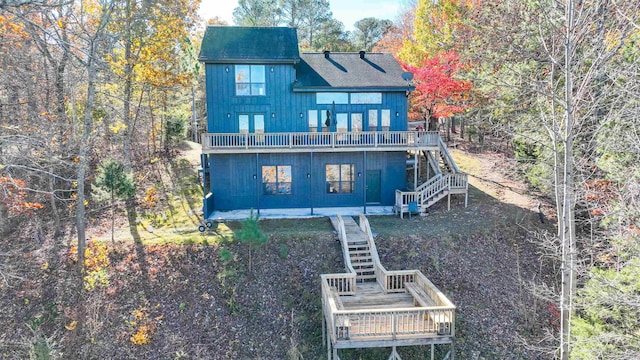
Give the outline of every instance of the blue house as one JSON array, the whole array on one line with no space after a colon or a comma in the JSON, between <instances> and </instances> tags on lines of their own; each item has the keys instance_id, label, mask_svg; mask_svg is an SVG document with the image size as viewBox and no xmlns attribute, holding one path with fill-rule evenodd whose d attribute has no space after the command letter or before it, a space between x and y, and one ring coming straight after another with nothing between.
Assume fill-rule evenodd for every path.
<instances>
[{"instance_id":1,"label":"blue house","mask_svg":"<svg viewBox=\"0 0 640 360\"><path fill-rule=\"evenodd\" d=\"M202 137L205 198L204 215L207 219L213 212L241 209L270 209L293 208L308 209L312 214L314 208L337 207L393 206L401 214L416 206L419 212L429 206L428 202L466 188L466 174L456 174L456 168L437 132L410 131L407 124L408 94L413 88L409 82L410 74L405 72L391 54L375 53L299 53L296 28L208 26L204 36L198 60L205 64L208 132ZM440 188L435 196L427 200L422 191L437 182ZM428 161L426 174L418 171L420 161ZM408 170L408 164L413 168L413 180ZM452 190L451 181L456 182L457 190Z\"/></svg>"}]
</instances>

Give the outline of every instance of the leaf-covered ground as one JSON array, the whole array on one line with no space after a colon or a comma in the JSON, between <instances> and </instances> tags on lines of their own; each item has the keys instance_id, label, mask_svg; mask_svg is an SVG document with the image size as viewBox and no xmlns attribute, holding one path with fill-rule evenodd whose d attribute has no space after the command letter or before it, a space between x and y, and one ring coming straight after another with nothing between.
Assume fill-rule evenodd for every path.
<instances>
[{"instance_id":1,"label":"leaf-covered ground","mask_svg":"<svg viewBox=\"0 0 640 360\"><path fill-rule=\"evenodd\" d=\"M223 223L201 235L194 229L198 222L195 210L199 194L190 191L189 182L171 181L159 174L156 186L172 195L160 198L154 215L142 206L137 209L138 225L128 228L125 215L118 218L117 243L112 244L109 231L99 231L107 222L101 216L92 226L99 245L92 246L91 289L86 294L84 311L77 304L73 254L69 253L71 234L61 243L54 242L49 235L27 227L0 241L0 329L0 357L9 359L36 358L68 358L70 343L81 343L81 355L89 359L322 359L327 357L322 343L319 274L343 271L341 249L328 219L290 220L260 220L260 225L270 238L267 245L254 252L252 271L247 270L248 249L231 237L240 226L239 222ZM456 154L465 170L474 173L469 206L466 210L456 198L449 213L444 202L426 216L402 220L393 216L369 217L383 263L389 269L420 269L457 305L456 352L457 359L533 359L542 357L525 349L520 339L538 336L543 328L555 325L549 305L532 297L523 284L546 277L526 229L542 227L531 207L534 203L520 183L496 175L501 168L501 158L491 154L475 155L460 152ZM341 350L341 359L387 359L389 350ZM169 170L194 180L195 169L175 160ZM409 348L400 349L404 359L424 359L429 349ZM84 318L86 338L76 342L78 318ZM170 202L172 210L161 204Z\"/></svg>"}]
</instances>

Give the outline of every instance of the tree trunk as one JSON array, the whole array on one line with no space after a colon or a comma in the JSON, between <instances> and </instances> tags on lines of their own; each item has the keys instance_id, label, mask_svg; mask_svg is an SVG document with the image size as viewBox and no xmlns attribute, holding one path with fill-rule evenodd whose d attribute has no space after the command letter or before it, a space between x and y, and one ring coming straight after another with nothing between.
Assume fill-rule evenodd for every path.
<instances>
[{"instance_id":1,"label":"tree trunk","mask_svg":"<svg viewBox=\"0 0 640 360\"><path fill-rule=\"evenodd\" d=\"M566 105L564 118L565 122L564 127L565 135L563 181L563 211L561 216L562 271L561 304L561 331L560 356L561 360L568 360L571 348L571 321L573 313L573 296L575 291L576 263L576 247L574 213L575 200L574 195L573 165L574 159L573 149L574 105L573 90L572 57L574 37L574 21L573 17L574 7L574 0L568 0L565 9L566 40L565 47L565 101Z\"/></svg>"},{"instance_id":2,"label":"tree trunk","mask_svg":"<svg viewBox=\"0 0 640 360\"><path fill-rule=\"evenodd\" d=\"M447 118L446 127L446 141L449 142L451 141L451 136L450 129L451 129L450 125L452 121L453 120L449 117Z\"/></svg>"},{"instance_id":3,"label":"tree trunk","mask_svg":"<svg viewBox=\"0 0 640 360\"><path fill-rule=\"evenodd\" d=\"M76 358L82 355L81 348L84 343L84 333L85 311L84 300L85 294L84 287L86 238L85 227L85 185L87 170L89 163L89 152L91 148L92 122L93 108L95 100L97 72L97 49L102 34L111 15L112 5L104 5L99 23L94 34L87 39L88 46L86 50L87 92L85 103L82 134L80 141L77 169L77 192L76 215L78 262L77 266L78 278L77 292L78 316L74 343L72 349Z\"/></svg>"},{"instance_id":4,"label":"tree trunk","mask_svg":"<svg viewBox=\"0 0 640 360\"><path fill-rule=\"evenodd\" d=\"M124 161L125 172L131 172L132 168L132 129L131 106L133 74L132 53L132 33L131 29L133 21L131 15L132 11L131 7L132 0L127 0L125 8L125 20L126 24L125 29L125 38L124 55L125 59L124 82L123 121L126 127L123 129L124 141L123 147Z\"/></svg>"},{"instance_id":5,"label":"tree trunk","mask_svg":"<svg viewBox=\"0 0 640 360\"><path fill-rule=\"evenodd\" d=\"M115 197L114 190L112 187L111 192L111 207L112 213L111 220L111 240L115 250L114 230L115 224L115 203L114 205Z\"/></svg>"},{"instance_id":6,"label":"tree trunk","mask_svg":"<svg viewBox=\"0 0 640 360\"><path fill-rule=\"evenodd\" d=\"M431 131L438 131L438 118L434 117L435 116L431 116L429 117L428 130Z\"/></svg>"},{"instance_id":7,"label":"tree trunk","mask_svg":"<svg viewBox=\"0 0 640 360\"><path fill-rule=\"evenodd\" d=\"M193 141L197 143L199 142L198 139L198 130L197 121L196 100L196 93L195 88L193 85L191 89L192 101L192 112L193 132Z\"/></svg>"},{"instance_id":8,"label":"tree trunk","mask_svg":"<svg viewBox=\"0 0 640 360\"><path fill-rule=\"evenodd\" d=\"M90 143L90 138L92 130L92 113L95 95L96 64L95 55L95 38L90 43L90 49L88 54L87 65L88 76L87 97L84 115L84 127L81 138L79 156L78 154L77 179L76 224L77 232L77 253L78 257L77 272L78 272L77 301L79 305L79 311L75 336L76 336L74 347L75 355L79 355L81 351L80 349L83 343L84 323L84 289L86 236L85 231L85 188L86 172L89 161L88 155Z\"/></svg>"},{"instance_id":9,"label":"tree trunk","mask_svg":"<svg viewBox=\"0 0 640 360\"><path fill-rule=\"evenodd\" d=\"M49 200L51 208L51 211L53 215L54 225L54 236L56 238L60 235L62 228L61 229L60 217L56 202L54 193L55 187L55 182L53 177L49 175Z\"/></svg>"}]
</instances>

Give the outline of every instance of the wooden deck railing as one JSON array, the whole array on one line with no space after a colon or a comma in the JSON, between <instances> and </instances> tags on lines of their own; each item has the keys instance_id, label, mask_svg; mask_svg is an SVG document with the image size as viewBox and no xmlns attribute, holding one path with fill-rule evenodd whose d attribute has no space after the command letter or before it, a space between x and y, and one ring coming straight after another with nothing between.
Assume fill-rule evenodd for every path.
<instances>
[{"instance_id":1,"label":"wooden deck railing","mask_svg":"<svg viewBox=\"0 0 640 360\"><path fill-rule=\"evenodd\" d=\"M420 192L427 188L431 186L442 178L442 174L440 173L438 174L437 174L424 183L418 186L415 190L415 192Z\"/></svg>"},{"instance_id":2,"label":"wooden deck railing","mask_svg":"<svg viewBox=\"0 0 640 360\"><path fill-rule=\"evenodd\" d=\"M362 310L335 310L330 316L329 323L333 324L330 334L333 340L347 340L356 341L360 338L374 341L379 340L396 340L404 338L427 337L453 337L455 333L455 308L451 309L442 307L414 307L410 308Z\"/></svg>"},{"instance_id":3,"label":"wooden deck railing","mask_svg":"<svg viewBox=\"0 0 640 360\"><path fill-rule=\"evenodd\" d=\"M446 190L465 190L461 193L468 191L468 175L464 173L451 173L444 175L437 175L418 187L415 191L406 191L396 190L395 203L395 207L397 211L407 212L408 210L409 203L414 202L420 207L427 203L428 201L437 196Z\"/></svg>"},{"instance_id":4,"label":"wooden deck railing","mask_svg":"<svg viewBox=\"0 0 640 360\"><path fill-rule=\"evenodd\" d=\"M321 275L323 282L327 284L330 288L335 288L339 295L354 295L356 290L356 273L341 273L339 274L323 274Z\"/></svg>"},{"instance_id":5,"label":"wooden deck railing","mask_svg":"<svg viewBox=\"0 0 640 360\"><path fill-rule=\"evenodd\" d=\"M450 179L449 182L449 188L454 189L468 189L468 175L464 173L455 173L453 174L449 174Z\"/></svg>"},{"instance_id":6,"label":"wooden deck railing","mask_svg":"<svg viewBox=\"0 0 640 360\"><path fill-rule=\"evenodd\" d=\"M365 216L361 215L359 219L359 225L367 240L375 267L378 283L383 289L385 293L408 292L410 282L413 287L414 300L418 295L417 306L404 308L344 309L340 296L357 295L356 272L343 274L321 274L322 305L327 327L327 332L334 346L341 341L380 341L409 340L439 337L448 342L455 334L455 306L418 270L387 271L381 264L368 220ZM341 240L345 239L344 223L341 217L338 217L338 233ZM348 255L348 248L342 251ZM434 306L419 306L432 304ZM346 240L340 243L347 244ZM351 263L345 259L345 263Z\"/></svg>"},{"instance_id":7,"label":"wooden deck railing","mask_svg":"<svg viewBox=\"0 0 640 360\"><path fill-rule=\"evenodd\" d=\"M438 164L438 162L432 153L433 152L426 152L427 160L430 168L433 170L436 175L440 175L443 173L442 172Z\"/></svg>"},{"instance_id":8,"label":"wooden deck railing","mask_svg":"<svg viewBox=\"0 0 640 360\"><path fill-rule=\"evenodd\" d=\"M335 298L336 288L332 286L330 278L338 274L321 275L322 283L322 301L323 311L328 325L327 330L333 342L343 340L395 340L404 338L425 337L455 337L455 306L418 270L403 272L407 276L411 271L413 282L432 298L427 301L439 303L435 306L429 306L402 308L378 309L356 309L344 310L340 300ZM341 296L350 294L342 294L337 289L337 294ZM406 276L402 282L408 282ZM405 292L404 285L401 292Z\"/></svg>"},{"instance_id":9,"label":"wooden deck railing","mask_svg":"<svg viewBox=\"0 0 640 360\"><path fill-rule=\"evenodd\" d=\"M321 274L322 301L323 311L326 318L328 332L333 341L366 339L367 340L393 340L416 337L455 337L455 307L420 271L412 270L413 271L390 272L390 283L402 284L402 292L404 292L404 282L408 283L410 279L431 297L427 302L436 302L435 306L383 309L356 309L346 310L342 307L340 299L334 296L354 295L349 293L341 292L340 288L333 285L335 280L346 274ZM352 282L355 291L355 275ZM403 277L397 277L401 272ZM412 275L409 279L408 275Z\"/></svg>"},{"instance_id":10,"label":"wooden deck railing","mask_svg":"<svg viewBox=\"0 0 640 360\"><path fill-rule=\"evenodd\" d=\"M439 146L441 151L443 155L443 159L454 173L458 173L460 172L447 147L445 143L442 138L439 138L438 141Z\"/></svg>"},{"instance_id":11,"label":"wooden deck railing","mask_svg":"<svg viewBox=\"0 0 640 360\"><path fill-rule=\"evenodd\" d=\"M329 151L333 149L339 149L345 151L352 149L368 148L381 150L402 148L407 150L416 149L433 148L439 146L440 137L438 132L410 131L385 131L381 132L375 131L370 132L364 131L362 132L329 132L325 133L311 132L269 133L207 133L202 135L202 148L204 152L210 151L253 150L251 151L286 149L313 149Z\"/></svg>"},{"instance_id":12,"label":"wooden deck railing","mask_svg":"<svg viewBox=\"0 0 640 360\"><path fill-rule=\"evenodd\" d=\"M385 293L405 292L404 282L414 282L416 271L412 270L388 271L381 263L375 242L371 231L369 222L365 215L361 214L359 217L359 226L365 235L371 251L372 260L376 271L376 277L377 283L381 286Z\"/></svg>"},{"instance_id":13,"label":"wooden deck railing","mask_svg":"<svg viewBox=\"0 0 640 360\"><path fill-rule=\"evenodd\" d=\"M348 273L352 273L355 277L356 272L351 263L350 255L349 251L344 222L340 214L336 215L338 227L338 236L342 247L343 259L345 267L345 271Z\"/></svg>"}]
</instances>

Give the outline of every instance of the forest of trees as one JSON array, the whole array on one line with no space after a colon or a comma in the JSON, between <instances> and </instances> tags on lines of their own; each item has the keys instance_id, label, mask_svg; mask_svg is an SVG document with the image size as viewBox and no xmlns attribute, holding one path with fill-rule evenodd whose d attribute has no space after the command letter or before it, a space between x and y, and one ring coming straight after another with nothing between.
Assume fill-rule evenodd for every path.
<instances>
[{"instance_id":1,"label":"forest of trees","mask_svg":"<svg viewBox=\"0 0 640 360\"><path fill-rule=\"evenodd\" d=\"M480 143L487 136L497 139L518 163L519 175L556 207L557 233L531 233L540 250L541 262L559 272L552 283L526 284L539 297L557 304L559 326L549 329L547 338L526 344L551 358L574 359L640 359L640 135L640 3L636 1L601 0L526 1L496 0L417 0L393 21L365 18L355 23L355 32L344 32L344 24L333 18L328 0L240 0L233 14L235 25L297 27L303 51L384 51L393 53L415 76L416 90L410 97L412 118L426 120L439 116L457 119L459 135ZM58 252L71 234L77 240L79 281L83 281L86 217L104 204L93 200L99 172L104 175L107 158L114 162L130 190L121 192L128 209L135 211L136 201L129 188L144 175L144 165L170 153L177 140L198 137L204 115L203 72L196 59L203 21L196 16L200 0L85 0L22 0L0 2L0 236L10 237L24 226L35 227L52 238ZM107 187L113 202L117 188ZM218 18L208 23L225 25Z\"/></svg>"},{"instance_id":2,"label":"forest of trees","mask_svg":"<svg viewBox=\"0 0 640 360\"><path fill-rule=\"evenodd\" d=\"M320 51L324 50L337 51L370 51L381 38L386 33L394 26L390 20L371 18L364 18L354 23L354 32L344 31L344 24L333 17L328 0L238 0L238 6L233 13L234 25L249 26L289 26L298 28L299 43L303 51Z\"/></svg>"}]
</instances>

